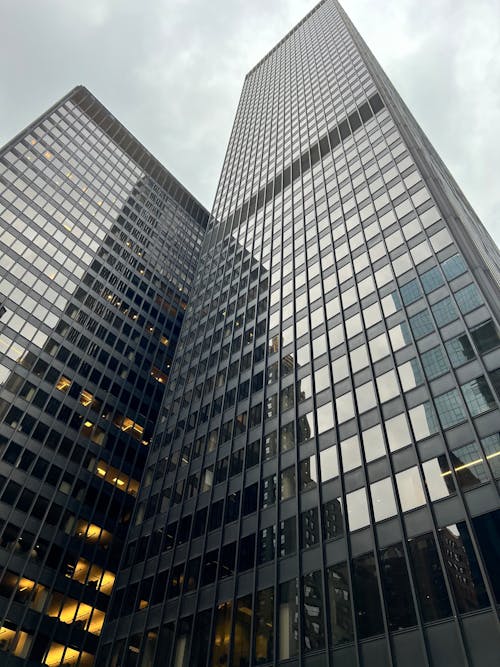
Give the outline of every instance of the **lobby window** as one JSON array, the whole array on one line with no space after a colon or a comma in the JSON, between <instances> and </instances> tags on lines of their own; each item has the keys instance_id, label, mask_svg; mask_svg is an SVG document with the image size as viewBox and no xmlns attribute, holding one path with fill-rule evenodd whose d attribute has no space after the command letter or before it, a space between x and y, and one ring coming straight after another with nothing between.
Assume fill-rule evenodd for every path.
<instances>
[{"instance_id":1,"label":"lobby window","mask_svg":"<svg viewBox=\"0 0 500 667\"><path fill-rule=\"evenodd\" d=\"M274 657L274 588L270 588L257 592L256 597L255 629L254 648L254 659L256 665L265 664L272 662ZM233 664L242 664L244 663L235 661L233 655ZM243 653L243 659L248 657Z\"/></svg>"}]
</instances>

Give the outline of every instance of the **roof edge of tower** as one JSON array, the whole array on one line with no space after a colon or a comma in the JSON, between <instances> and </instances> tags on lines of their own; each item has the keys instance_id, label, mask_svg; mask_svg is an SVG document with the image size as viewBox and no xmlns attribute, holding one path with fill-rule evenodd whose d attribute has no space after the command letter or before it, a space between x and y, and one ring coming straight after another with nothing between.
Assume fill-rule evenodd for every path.
<instances>
[{"instance_id":1,"label":"roof edge of tower","mask_svg":"<svg viewBox=\"0 0 500 667\"><path fill-rule=\"evenodd\" d=\"M320 7L329 0L320 0L289 32L288 32L272 49L271 49L260 59L256 65L249 70L245 77L245 80L261 66L265 60L267 60L271 54L279 48L296 30L317 11Z\"/></svg>"}]
</instances>

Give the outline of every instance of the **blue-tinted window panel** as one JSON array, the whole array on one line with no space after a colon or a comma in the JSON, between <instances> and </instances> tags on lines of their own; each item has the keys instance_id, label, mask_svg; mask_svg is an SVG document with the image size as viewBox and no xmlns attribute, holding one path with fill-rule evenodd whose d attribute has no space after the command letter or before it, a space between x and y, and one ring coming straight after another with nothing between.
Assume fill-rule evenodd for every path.
<instances>
[{"instance_id":1,"label":"blue-tinted window panel","mask_svg":"<svg viewBox=\"0 0 500 667\"><path fill-rule=\"evenodd\" d=\"M434 316L436 320L437 326L443 326L457 319L458 313L456 308L450 296L438 302L431 307Z\"/></svg>"},{"instance_id":2,"label":"blue-tinted window panel","mask_svg":"<svg viewBox=\"0 0 500 667\"><path fill-rule=\"evenodd\" d=\"M474 442L472 442L450 452L450 460L452 464L458 484L464 491L485 482L489 479L485 463L485 459L478 444Z\"/></svg>"},{"instance_id":3,"label":"blue-tinted window panel","mask_svg":"<svg viewBox=\"0 0 500 667\"><path fill-rule=\"evenodd\" d=\"M459 393L457 389L452 390L434 398L435 405L442 427L446 429L466 420L466 414L461 401Z\"/></svg>"},{"instance_id":4,"label":"blue-tinted window panel","mask_svg":"<svg viewBox=\"0 0 500 667\"><path fill-rule=\"evenodd\" d=\"M460 311L464 314L471 312L483 304L483 300L476 285L470 284L455 293L455 297Z\"/></svg>"},{"instance_id":5,"label":"blue-tinted window panel","mask_svg":"<svg viewBox=\"0 0 500 667\"><path fill-rule=\"evenodd\" d=\"M447 279L451 280L460 275L464 273L468 269L463 258L460 254L457 254L444 261L441 265L444 273Z\"/></svg>"},{"instance_id":6,"label":"blue-tinted window panel","mask_svg":"<svg viewBox=\"0 0 500 667\"><path fill-rule=\"evenodd\" d=\"M417 278L411 281L400 287L400 291L402 300L405 305L409 305L419 299L422 294L420 287L418 283Z\"/></svg>"},{"instance_id":7,"label":"blue-tinted window panel","mask_svg":"<svg viewBox=\"0 0 500 667\"><path fill-rule=\"evenodd\" d=\"M418 313L409 319L410 325L413 335L417 340L425 336L434 331L434 325L432 319L428 310L425 310Z\"/></svg>"},{"instance_id":8,"label":"blue-tinted window panel","mask_svg":"<svg viewBox=\"0 0 500 667\"><path fill-rule=\"evenodd\" d=\"M425 374L428 380L431 380L447 372L449 368L449 364L444 352L440 346L438 346L422 354L421 359Z\"/></svg>"},{"instance_id":9,"label":"blue-tinted window panel","mask_svg":"<svg viewBox=\"0 0 500 667\"><path fill-rule=\"evenodd\" d=\"M424 291L427 294L433 291L438 288L444 284L444 280L442 276L441 272L438 267L435 267L421 275L421 280Z\"/></svg>"}]
</instances>

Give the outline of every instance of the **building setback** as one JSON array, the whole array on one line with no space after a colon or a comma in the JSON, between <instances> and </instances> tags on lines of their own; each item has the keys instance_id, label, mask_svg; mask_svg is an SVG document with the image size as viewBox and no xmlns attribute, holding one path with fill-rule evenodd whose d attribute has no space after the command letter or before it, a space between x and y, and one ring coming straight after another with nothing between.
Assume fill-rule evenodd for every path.
<instances>
[{"instance_id":1,"label":"building setback","mask_svg":"<svg viewBox=\"0 0 500 667\"><path fill-rule=\"evenodd\" d=\"M500 474L498 388L498 254L496 248L430 144L336 1L324 0L246 76L168 387L101 642L98 665L213 667L222 665L353 666L496 666L500 652L496 607L500 601L497 479Z\"/></svg>"},{"instance_id":2,"label":"building setback","mask_svg":"<svg viewBox=\"0 0 500 667\"><path fill-rule=\"evenodd\" d=\"M0 151L0 652L1 665L92 665L157 416L159 411L209 214L84 87L77 87Z\"/></svg>"}]
</instances>

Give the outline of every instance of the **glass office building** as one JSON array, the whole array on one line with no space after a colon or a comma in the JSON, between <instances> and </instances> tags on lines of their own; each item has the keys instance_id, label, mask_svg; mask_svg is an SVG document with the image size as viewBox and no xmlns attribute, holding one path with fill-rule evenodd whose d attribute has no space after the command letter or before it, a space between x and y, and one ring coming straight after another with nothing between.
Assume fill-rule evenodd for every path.
<instances>
[{"instance_id":1,"label":"glass office building","mask_svg":"<svg viewBox=\"0 0 500 667\"><path fill-rule=\"evenodd\" d=\"M400 98L335 0L324 0L247 74L169 383L103 636L99 665L199 667L266 665L308 666L441 665L494 667L500 654L496 608L500 604L498 478L500 474L499 408L498 255L495 246Z\"/></svg>"},{"instance_id":2,"label":"glass office building","mask_svg":"<svg viewBox=\"0 0 500 667\"><path fill-rule=\"evenodd\" d=\"M79 86L0 151L0 664L5 665L92 665L157 416L159 411L209 214L85 88Z\"/></svg>"}]
</instances>

